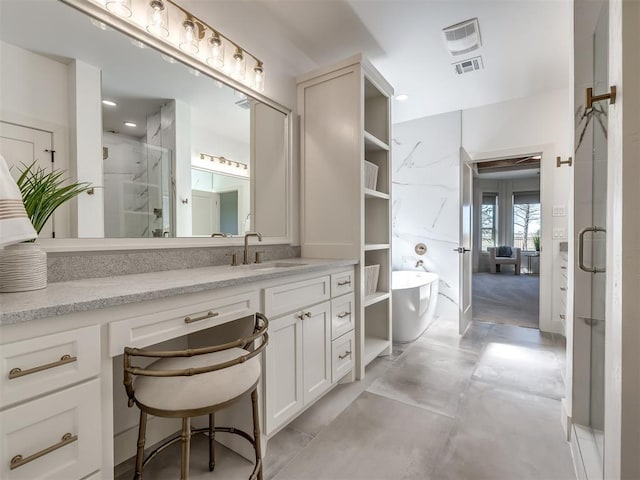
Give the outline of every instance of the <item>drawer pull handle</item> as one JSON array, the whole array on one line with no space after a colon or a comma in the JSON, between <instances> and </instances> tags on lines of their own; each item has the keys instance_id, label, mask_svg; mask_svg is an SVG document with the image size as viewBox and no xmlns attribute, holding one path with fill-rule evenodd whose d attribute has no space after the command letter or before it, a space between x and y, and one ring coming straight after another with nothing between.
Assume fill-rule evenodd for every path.
<instances>
[{"instance_id":1,"label":"drawer pull handle","mask_svg":"<svg viewBox=\"0 0 640 480\"><path fill-rule=\"evenodd\" d=\"M563 314L558 315L560 316L560 318L564 320L566 316Z\"/></svg>"},{"instance_id":2,"label":"drawer pull handle","mask_svg":"<svg viewBox=\"0 0 640 480\"><path fill-rule=\"evenodd\" d=\"M65 433L62 437L61 441L53 445L31 455L25 458L21 455L17 455L13 457L10 461L10 470L13 470L41 457L42 457L56 450L74 442L78 440L78 436L70 433Z\"/></svg>"},{"instance_id":3,"label":"drawer pull handle","mask_svg":"<svg viewBox=\"0 0 640 480\"><path fill-rule=\"evenodd\" d=\"M7 378L12 379L22 377L31 374L35 373L67 364L72 363L77 361L77 357L65 354L57 361L35 367L30 369L24 370L19 368L15 368L11 369Z\"/></svg>"},{"instance_id":4,"label":"drawer pull handle","mask_svg":"<svg viewBox=\"0 0 640 480\"><path fill-rule=\"evenodd\" d=\"M560 267L562 270L566 270L567 268L567 266L562 266Z\"/></svg>"},{"instance_id":5,"label":"drawer pull handle","mask_svg":"<svg viewBox=\"0 0 640 480\"><path fill-rule=\"evenodd\" d=\"M343 312L337 315L337 317L341 319L343 318L351 315L351 312Z\"/></svg>"},{"instance_id":6,"label":"drawer pull handle","mask_svg":"<svg viewBox=\"0 0 640 480\"><path fill-rule=\"evenodd\" d=\"M343 280L345 281L340 281L336 284L339 286L344 286L352 284L350 280Z\"/></svg>"},{"instance_id":7,"label":"drawer pull handle","mask_svg":"<svg viewBox=\"0 0 640 480\"><path fill-rule=\"evenodd\" d=\"M308 312L303 312L303 315L308 318L311 318L312 314L313 313L306 311Z\"/></svg>"},{"instance_id":8,"label":"drawer pull handle","mask_svg":"<svg viewBox=\"0 0 640 480\"><path fill-rule=\"evenodd\" d=\"M342 360L346 358L351 355L352 352L351 351L347 351L343 354L338 356L339 359Z\"/></svg>"},{"instance_id":9,"label":"drawer pull handle","mask_svg":"<svg viewBox=\"0 0 640 480\"><path fill-rule=\"evenodd\" d=\"M201 316L197 317L193 317L188 316L184 318L184 322L187 324L193 323L199 321L218 316L219 314L218 312L214 312L210 311L205 314Z\"/></svg>"},{"instance_id":10,"label":"drawer pull handle","mask_svg":"<svg viewBox=\"0 0 640 480\"><path fill-rule=\"evenodd\" d=\"M560 290L564 292L565 291L567 291L567 288L565 287L560 287Z\"/></svg>"}]
</instances>

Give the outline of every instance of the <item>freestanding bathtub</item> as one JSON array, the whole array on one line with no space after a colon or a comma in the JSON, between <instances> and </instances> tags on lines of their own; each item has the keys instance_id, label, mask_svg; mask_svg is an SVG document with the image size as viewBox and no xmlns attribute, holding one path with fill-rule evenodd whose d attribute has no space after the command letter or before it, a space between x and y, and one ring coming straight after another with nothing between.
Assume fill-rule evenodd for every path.
<instances>
[{"instance_id":1,"label":"freestanding bathtub","mask_svg":"<svg viewBox=\"0 0 640 480\"><path fill-rule=\"evenodd\" d=\"M426 329L433 320L438 296L439 275L435 273L414 271L392 271L393 335L393 340L397 342L409 342L418 338Z\"/></svg>"}]
</instances>

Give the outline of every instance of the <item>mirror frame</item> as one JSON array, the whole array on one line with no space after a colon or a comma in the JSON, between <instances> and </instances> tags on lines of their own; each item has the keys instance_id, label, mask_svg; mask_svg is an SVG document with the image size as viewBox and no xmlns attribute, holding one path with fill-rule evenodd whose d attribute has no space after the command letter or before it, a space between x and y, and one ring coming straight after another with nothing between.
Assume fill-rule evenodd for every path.
<instances>
[{"instance_id":1,"label":"mirror frame","mask_svg":"<svg viewBox=\"0 0 640 480\"><path fill-rule=\"evenodd\" d=\"M293 202L292 167L292 148L293 115L290 109L255 91L194 58L177 48L163 41L123 19L111 14L90 0L57 0L88 16L97 19L131 38L139 41L162 54L169 55L185 66L198 70L203 74L243 93L284 114L286 119L285 135L286 193L286 234L281 237L263 237L263 244L291 244L293 223L292 212ZM167 249L172 248L199 248L243 245L243 237L220 238L184 237L167 238L71 238L39 239L38 243L42 249L48 252L71 252Z\"/></svg>"}]
</instances>

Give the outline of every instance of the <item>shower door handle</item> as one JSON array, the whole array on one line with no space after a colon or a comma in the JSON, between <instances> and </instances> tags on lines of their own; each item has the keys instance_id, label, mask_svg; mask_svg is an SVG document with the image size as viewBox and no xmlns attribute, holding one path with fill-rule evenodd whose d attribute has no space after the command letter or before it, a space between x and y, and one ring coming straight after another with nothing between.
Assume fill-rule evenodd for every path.
<instances>
[{"instance_id":1,"label":"shower door handle","mask_svg":"<svg viewBox=\"0 0 640 480\"><path fill-rule=\"evenodd\" d=\"M584 271L590 273L603 273L607 270L604 268L600 269L596 267L592 266L586 266L584 262L584 235L589 232L606 232L606 229L595 226L583 228L579 233L579 268Z\"/></svg>"},{"instance_id":2,"label":"shower door handle","mask_svg":"<svg viewBox=\"0 0 640 480\"><path fill-rule=\"evenodd\" d=\"M453 251L459 253L463 254L470 251L470 249L467 249L463 247L456 247L458 248L454 248Z\"/></svg>"}]
</instances>

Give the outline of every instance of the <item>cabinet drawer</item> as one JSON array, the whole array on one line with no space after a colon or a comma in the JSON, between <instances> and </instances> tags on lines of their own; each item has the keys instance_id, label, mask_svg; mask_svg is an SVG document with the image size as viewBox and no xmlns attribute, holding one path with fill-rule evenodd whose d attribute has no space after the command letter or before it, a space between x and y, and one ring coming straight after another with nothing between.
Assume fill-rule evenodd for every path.
<instances>
[{"instance_id":1,"label":"cabinet drawer","mask_svg":"<svg viewBox=\"0 0 640 480\"><path fill-rule=\"evenodd\" d=\"M264 292L265 296L265 314L270 317L274 317L283 314L287 313L328 300L330 297L330 278L328 275L321 277L287 284L269 288L265 288Z\"/></svg>"},{"instance_id":2,"label":"cabinet drawer","mask_svg":"<svg viewBox=\"0 0 640 480\"><path fill-rule=\"evenodd\" d=\"M0 357L2 364L2 381L0 381L0 404L5 407L81 381L97 375L100 369L100 332L98 325L39 337L0 346Z\"/></svg>"},{"instance_id":3,"label":"cabinet drawer","mask_svg":"<svg viewBox=\"0 0 640 480\"><path fill-rule=\"evenodd\" d=\"M355 356L355 336L353 331L352 331L340 337L332 342L332 382L335 383L353 368Z\"/></svg>"},{"instance_id":4,"label":"cabinet drawer","mask_svg":"<svg viewBox=\"0 0 640 480\"><path fill-rule=\"evenodd\" d=\"M0 462L0 478L7 480L37 480L52 479L78 480L99 469L102 456L100 402L100 382L96 379L85 383L6 410L0 414L2 450ZM22 455L22 465L19 461L11 470L11 460L16 461L18 455Z\"/></svg>"},{"instance_id":5,"label":"cabinet drawer","mask_svg":"<svg viewBox=\"0 0 640 480\"><path fill-rule=\"evenodd\" d=\"M355 319L355 299L353 294L349 294L333 299L331 303L332 325L332 333L331 338L334 340L344 334L354 329Z\"/></svg>"},{"instance_id":6,"label":"cabinet drawer","mask_svg":"<svg viewBox=\"0 0 640 480\"><path fill-rule=\"evenodd\" d=\"M154 344L251 315L256 313L258 306L258 293L252 291L236 295L214 299L191 305L140 316L109 323L109 352L112 357L122 354L125 346L142 347Z\"/></svg>"},{"instance_id":7,"label":"cabinet drawer","mask_svg":"<svg viewBox=\"0 0 640 480\"><path fill-rule=\"evenodd\" d=\"M354 287L354 274L353 269L349 271L343 272L331 275L331 296L334 297L342 295L353 291Z\"/></svg>"}]
</instances>

